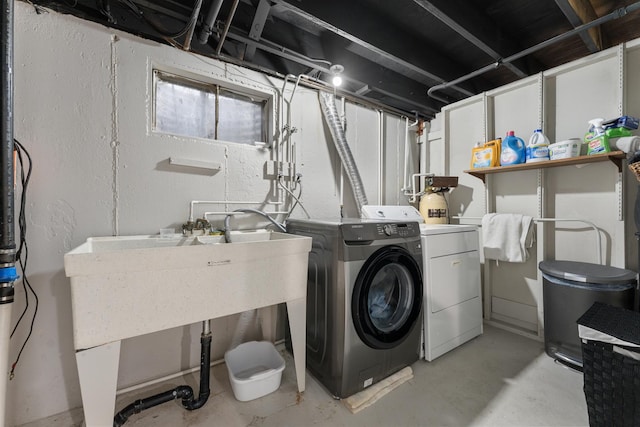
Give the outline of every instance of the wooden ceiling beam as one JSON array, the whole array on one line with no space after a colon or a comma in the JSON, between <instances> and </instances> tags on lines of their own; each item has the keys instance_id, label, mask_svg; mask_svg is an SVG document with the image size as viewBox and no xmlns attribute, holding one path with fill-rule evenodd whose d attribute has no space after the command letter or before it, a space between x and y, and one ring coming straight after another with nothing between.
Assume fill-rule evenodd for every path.
<instances>
[{"instance_id":1,"label":"wooden ceiling beam","mask_svg":"<svg viewBox=\"0 0 640 427\"><path fill-rule=\"evenodd\" d=\"M556 3L565 15L574 28L580 25L588 23L598 18L596 13L590 0L556 0ZM581 33L581 38L591 53L602 50L603 46L602 39L602 32L600 26L589 29Z\"/></svg>"}]
</instances>

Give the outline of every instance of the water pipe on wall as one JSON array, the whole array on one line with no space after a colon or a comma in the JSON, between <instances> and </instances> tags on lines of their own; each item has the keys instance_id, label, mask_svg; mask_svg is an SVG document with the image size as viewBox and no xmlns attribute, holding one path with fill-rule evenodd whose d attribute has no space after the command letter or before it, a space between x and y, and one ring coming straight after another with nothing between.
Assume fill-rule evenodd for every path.
<instances>
[{"instance_id":1,"label":"water pipe on wall","mask_svg":"<svg viewBox=\"0 0 640 427\"><path fill-rule=\"evenodd\" d=\"M278 166L277 174L280 174L280 162L284 162L283 155L283 147L285 138L284 134L288 130L290 123L290 105L287 101L285 95L285 89L290 79L295 79L296 76L288 73L283 80L282 90L281 88L278 93L279 97L279 105L278 136L278 142L276 143L274 160ZM285 113L285 103L287 110Z\"/></svg>"},{"instance_id":2,"label":"water pipe on wall","mask_svg":"<svg viewBox=\"0 0 640 427\"><path fill-rule=\"evenodd\" d=\"M406 195L410 188L408 182L407 184L409 165L410 154L409 133L409 129L419 124L419 120L416 115L416 120L409 124L409 118L405 116L405 125L404 148L405 152L404 161L403 184L402 192ZM413 174L411 179L413 182Z\"/></svg>"},{"instance_id":3,"label":"water pipe on wall","mask_svg":"<svg viewBox=\"0 0 640 427\"><path fill-rule=\"evenodd\" d=\"M238 209L234 212L251 213L257 214L265 218L278 228L281 232L286 233L286 228L281 224L277 222L269 216L264 212L254 209ZM224 223L224 234L226 243L232 243L230 220L232 215L228 214L225 218Z\"/></svg>"},{"instance_id":4,"label":"water pipe on wall","mask_svg":"<svg viewBox=\"0 0 640 427\"><path fill-rule=\"evenodd\" d=\"M4 422L5 416L6 395L9 349L11 322L11 312L14 299L14 283L18 278L15 265L16 259L15 229L14 218L14 162L13 115L13 44L14 6L13 0L2 0L2 7L3 13L0 19L0 30L2 39L0 57L2 71L1 72L2 100L0 126L0 133L2 137L2 147L0 151L0 160L2 164L0 180L0 189L2 193L0 199L0 373L0 422Z\"/></svg>"},{"instance_id":5,"label":"water pipe on wall","mask_svg":"<svg viewBox=\"0 0 640 427\"><path fill-rule=\"evenodd\" d=\"M277 178L284 176L282 166L286 163L295 165L296 159L293 150L293 145L291 135L298 130L291 125L291 104L298 87L301 77L302 76L298 76L290 97L287 101L284 93L285 89L289 79L296 77L290 74L284 77L283 86L280 92L281 117L282 117L280 133L281 139L278 149L278 156L276 160L280 160L278 163ZM294 168L288 168L287 187L290 190L295 190L295 184L293 178ZM286 105L286 113L285 110L285 103Z\"/></svg>"},{"instance_id":6,"label":"water pipe on wall","mask_svg":"<svg viewBox=\"0 0 640 427\"><path fill-rule=\"evenodd\" d=\"M255 205L262 205L266 204L271 205L282 205L282 202L270 202L248 201L219 200L192 200L190 203L189 217L189 221L194 221L194 206L197 204L222 205L246 205L250 204ZM222 212L222 214L229 214L229 212ZM213 212L209 212L209 214L214 214Z\"/></svg>"},{"instance_id":7,"label":"water pipe on wall","mask_svg":"<svg viewBox=\"0 0 640 427\"><path fill-rule=\"evenodd\" d=\"M416 187L420 187L422 186L418 179L422 177L432 177L436 175L433 173L419 173L411 175L411 185L409 191L404 193L409 197L409 203L417 203L419 197L425 194L424 188L423 190L416 189Z\"/></svg>"}]
</instances>

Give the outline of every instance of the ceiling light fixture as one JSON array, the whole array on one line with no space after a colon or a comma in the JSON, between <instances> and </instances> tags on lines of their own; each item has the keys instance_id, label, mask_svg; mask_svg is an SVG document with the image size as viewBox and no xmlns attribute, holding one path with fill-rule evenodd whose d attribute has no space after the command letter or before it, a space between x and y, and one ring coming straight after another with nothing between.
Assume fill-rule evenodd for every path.
<instances>
[{"instance_id":1,"label":"ceiling light fixture","mask_svg":"<svg viewBox=\"0 0 640 427\"><path fill-rule=\"evenodd\" d=\"M335 64L330 67L330 71L332 74L332 83L334 87L339 87L342 83L342 79L341 74L344 70L344 66L337 64Z\"/></svg>"}]
</instances>

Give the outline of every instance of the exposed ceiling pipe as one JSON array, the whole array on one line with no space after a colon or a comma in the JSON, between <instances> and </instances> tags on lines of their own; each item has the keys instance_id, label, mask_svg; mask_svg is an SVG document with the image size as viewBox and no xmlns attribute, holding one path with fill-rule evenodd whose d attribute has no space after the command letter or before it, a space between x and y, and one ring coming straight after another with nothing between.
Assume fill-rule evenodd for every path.
<instances>
[{"instance_id":1,"label":"exposed ceiling pipe","mask_svg":"<svg viewBox=\"0 0 640 427\"><path fill-rule=\"evenodd\" d=\"M188 29L185 37L185 41L183 46L184 50L190 50L191 43L196 25L197 23L197 19L199 15L202 4L202 0L198 0L196 4L192 13L192 19L190 19L190 25Z\"/></svg>"},{"instance_id":2,"label":"exposed ceiling pipe","mask_svg":"<svg viewBox=\"0 0 640 427\"><path fill-rule=\"evenodd\" d=\"M500 54L469 31L455 20L435 6L431 1L421 0L414 0L414 2L424 9L468 41L491 57L496 60L500 59ZM521 78L526 76L527 74L513 64L506 64L506 67L510 69L516 75Z\"/></svg>"},{"instance_id":3,"label":"exposed ceiling pipe","mask_svg":"<svg viewBox=\"0 0 640 427\"><path fill-rule=\"evenodd\" d=\"M249 38L230 31L227 36L232 39L248 45L254 45L256 48L299 64L307 66L325 73L330 74L331 72L329 68L318 64L321 62L328 62L307 57L282 46L263 39L256 41ZM437 113L439 110L431 106L420 104L410 100L374 87L370 87L359 81L343 75L343 79L361 86L367 86L369 92L373 91L411 105L417 110ZM343 89L342 91L360 99L362 101L366 101L361 94L351 93ZM405 110L402 114L406 114Z\"/></svg>"},{"instance_id":4,"label":"exposed ceiling pipe","mask_svg":"<svg viewBox=\"0 0 640 427\"><path fill-rule=\"evenodd\" d=\"M586 19L582 19L579 15L578 8L574 8L573 0L555 0L556 4L563 13L572 26L576 27L583 24L585 21L589 21L597 17L593 9L590 4L584 3L584 7L579 10L582 10ZM601 33L597 28L592 31L580 33L580 37L589 51L589 52L594 53L602 49L602 40ZM586 7L590 9L587 13L586 9ZM586 15L588 13L593 15Z\"/></svg>"},{"instance_id":5,"label":"exposed ceiling pipe","mask_svg":"<svg viewBox=\"0 0 640 427\"><path fill-rule=\"evenodd\" d=\"M442 82L444 80L439 76L435 75L412 63L383 50L364 40L314 16L296 7L284 0L270 0L279 7L271 9L274 10L281 8L302 18L324 30L329 31L368 51L372 52L378 57L375 59L369 59L373 62L383 63L385 67L389 68L403 75L409 75L413 74L432 81ZM474 94L465 88L455 86L451 88L466 96L471 96ZM413 77L413 80L420 81Z\"/></svg>"},{"instance_id":6,"label":"exposed ceiling pipe","mask_svg":"<svg viewBox=\"0 0 640 427\"><path fill-rule=\"evenodd\" d=\"M435 96L433 92L447 88L465 81L494 69L505 63L509 63L570 37L578 34L588 29L625 16L635 11L640 10L640 2L636 2L628 6L620 8L595 20L577 27L569 31L554 37L508 57L486 66L466 75L452 81L437 85L432 87L427 91L427 95L442 102L449 103L448 99Z\"/></svg>"},{"instance_id":7,"label":"exposed ceiling pipe","mask_svg":"<svg viewBox=\"0 0 640 427\"><path fill-rule=\"evenodd\" d=\"M143 19L157 31L163 37L171 39L175 39L184 35L191 31L192 27L196 25L199 12L202 4L202 0L196 0L196 3L191 13L188 21L182 29L176 32L170 32L165 29L159 21L158 23L152 14L144 14L138 10L137 15Z\"/></svg>"},{"instance_id":8,"label":"exposed ceiling pipe","mask_svg":"<svg viewBox=\"0 0 640 427\"><path fill-rule=\"evenodd\" d=\"M223 0L213 0L206 19L203 23L201 30L198 35L198 41L202 44L206 44L213 30L215 23L223 2Z\"/></svg>"},{"instance_id":9,"label":"exposed ceiling pipe","mask_svg":"<svg viewBox=\"0 0 640 427\"><path fill-rule=\"evenodd\" d=\"M233 18L237 9L238 3L239 5L239 0L234 0L228 17L226 21L224 29L217 46L216 51L216 55L220 55L222 48L230 27Z\"/></svg>"}]
</instances>

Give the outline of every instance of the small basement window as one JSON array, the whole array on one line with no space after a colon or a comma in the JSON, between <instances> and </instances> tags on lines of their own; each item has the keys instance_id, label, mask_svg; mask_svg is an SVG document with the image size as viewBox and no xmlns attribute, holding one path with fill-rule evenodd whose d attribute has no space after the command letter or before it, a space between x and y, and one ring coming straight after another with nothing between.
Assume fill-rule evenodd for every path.
<instances>
[{"instance_id":1,"label":"small basement window","mask_svg":"<svg viewBox=\"0 0 640 427\"><path fill-rule=\"evenodd\" d=\"M261 99L211 83L206 83L168 73L154 70L154 94L153 127L154 131L176 135L249 144L256 142L265 142L267 138L267 99Z\"/></svg>"}]
</instances>

